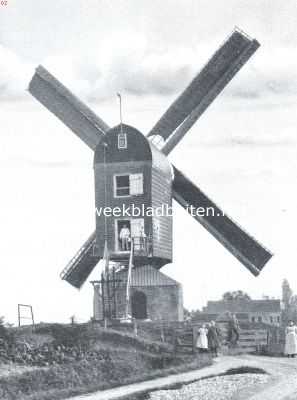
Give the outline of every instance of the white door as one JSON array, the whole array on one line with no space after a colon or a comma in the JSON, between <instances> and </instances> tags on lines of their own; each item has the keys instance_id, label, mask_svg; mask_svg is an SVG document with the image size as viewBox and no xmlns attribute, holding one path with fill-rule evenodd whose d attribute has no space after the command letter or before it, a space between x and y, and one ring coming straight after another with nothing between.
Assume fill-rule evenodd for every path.
<instances>
[{"instance_id":1,"label":"white door","mask_svg":"<svg viewBox=\"0 0 297 400\"><path fill-rule=\"evenodd\" d=\"M130 219L131 227L131 238L143 236L144 232L144 220L145 219L141 218Z\"/></svg>"}]
</instances>

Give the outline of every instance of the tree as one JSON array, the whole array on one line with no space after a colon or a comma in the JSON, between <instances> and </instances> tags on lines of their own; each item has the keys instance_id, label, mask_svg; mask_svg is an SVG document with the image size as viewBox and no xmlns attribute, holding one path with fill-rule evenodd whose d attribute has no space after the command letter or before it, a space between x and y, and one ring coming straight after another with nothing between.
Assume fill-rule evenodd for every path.
<instances>
[{"instance_id":1,"label":"tree","mask_svg":"<svg viewBox=\"0 0 297 400\"><path fill-rule=\"evenodd\" d=\"M14 340L14 334L10 328L9 330L9 328L5 322L3 317L0 316L0 340L8 343L12 343Z\"/></svg>"},{"instance_id":2,"label":"tree","mask_svg":"<svg viewBox=\"0 0 297 400\"><path fill-rule=\"evenodd\" d=\"M284 279L282 283L282 299L284 306L285 310L288 310L290 305L291 297L292 299L293 292L291 288L287 279Z\"/></svg>"},{"instance_id":3,"label":"tree","mask_svg":"<svg viewBox=\"0 0 297 400\"><path fill-rule=\"evenodd\" d=\"M239 290L235 291L229 291L224 293L222 297L222 298L224 301L241 300L251 300L251 298L247 293L242 291L243 290Z\"/></svg>"}]
</instances>

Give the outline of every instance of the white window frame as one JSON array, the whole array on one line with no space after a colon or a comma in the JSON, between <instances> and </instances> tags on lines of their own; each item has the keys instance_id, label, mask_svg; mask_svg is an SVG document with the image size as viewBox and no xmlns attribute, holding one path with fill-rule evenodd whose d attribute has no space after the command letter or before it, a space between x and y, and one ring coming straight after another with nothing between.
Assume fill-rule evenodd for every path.
<instances>
[{"instance_id":1,"label":"white window frame","mask_svg":"<svg viewBox=\"0 0 297 400\"><path fill-rule=\"evenodd\" d=\"M123 132L124 133L119 133L117 138L118 140L118 149L127 149L127 134ZM122 141L124 142L124 145L120 145L121 140Z\"/></svg>"},{"instance_id":2,"label":"white window frame","mask_svg":"<svg viewBox=\"0 0 297 400\"><path fill-rule=\"evenodd\" d=\"M131 174L127 173L122 173L124 174L115 174L113 177L114 196L114 198L120 198L127 197L131 197L130 190L130 177L129 180L129 194L125 195L118 195L117 192L117 177L125 176L129 176Z\"/></svg>"},{"instance_id":3,"label":"white window frame","mask_svg":"<svg viewBox=\"0 0 297 400\"><path fill-rule=\"evenodd\" d=\"M131 196L134 196L143 195L144 192L143 187L143 173L134 173L129 175L130 193Z\"/></svg>"},{"instance_id":4,"label":"white window frame","mask_svg":"<svg viewBox=\"0 0 297 400\"><path fill-rule=\"evenodd\" d=\"M143 173L124 173L122 174L116 174L113 176L114 198L120 198L136 196L142 195L144 194ZM117 177L121 177L122 176L128 176L129 178L129 194L125 195L118 195L117 192ZM138 178L136 178L136 180L140 178L141 176L141 191L138 193L131 193L131 181L134 179L131 179L131 176L136 177L138 176Z\"/></svg>"},{"instance_id":5,"label":"white window frame","mask_svg":"<svg viewBox=\"0 0 297 400\"><path fill-rule=\"evenodd\" d=\"M131 218L130 220L130 224L131 230L130 228L131 234L131 238L133 239L135 237L140 237L140 236L141 227L144 234L144 220L143 216L142 218L136 217L138 218ZM136 232L133 232L133 231L135 228L137 224L139 229L138 235L134 235L132 234Z\"/></svg>"}]
</instances>

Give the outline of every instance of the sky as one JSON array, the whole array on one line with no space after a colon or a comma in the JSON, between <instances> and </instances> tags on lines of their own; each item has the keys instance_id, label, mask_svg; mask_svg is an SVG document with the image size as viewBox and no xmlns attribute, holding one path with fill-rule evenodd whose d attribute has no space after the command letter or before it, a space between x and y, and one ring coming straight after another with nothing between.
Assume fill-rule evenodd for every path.
<instances>
[{"instance_id":1,"label":"sky","mask_svg":"<svg viewBox=\"0 0 297 400\"><path fill-rule=\"evenodd\" d=\"M236 26L258 40L261 46L249 61L170 155L170 159L236 221L273 252L274 256L258 278L254 277L177 204L174 208L174 262L161 270L183 284L185 306L190 309L201 308L209 300L219 299L226 290L246 290L254 299L267 295L278 298L281 294L281 282L286 277L297 292L295 244L297 167L296 163L297 27L297 2L273 0L182 0L147 1L141 0L61 0L57 2L30 0L8 0L8 5L0 7L0 175L2 184L0 202L1 277L0 282L0 312L9 322L16 323L17 303L32 304L36 321L68 321L73 314L82 321L92 316L92 286L88 281L79 292L59 279L59 273L94 228L94 194L91 150L31 96L26 89L36 67L41 63L86 103L111 126L120 122L116 92L122 93L124 121L146 134L176 97ZM98 277L100 270L98 266L89 279Z\"/></svg>"}]
</instances>

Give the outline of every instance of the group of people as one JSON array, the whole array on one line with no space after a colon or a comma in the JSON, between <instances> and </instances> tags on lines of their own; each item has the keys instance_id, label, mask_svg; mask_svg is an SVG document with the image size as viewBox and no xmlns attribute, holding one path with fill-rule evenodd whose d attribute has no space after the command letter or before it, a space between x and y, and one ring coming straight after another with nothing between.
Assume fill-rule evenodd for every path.
<instances>
[{"instance_id":1,"label":"group of people","mask_svg":"<svg viewBox=\"0 0 297 400\"><path fill-rule=\"evenodd\" d=\"M289 357L294 357L297 353L297 327L292 320L289 320L287 328L286 326L285 335L285 349L284 353Z\"/></svg>"},{"instance_id":2,"label":"group of people","mask_svg":"<svg viewBox=\"0 0 297 400\"><path fill-rule=\"evenodd\" d=\"M230 347L235 347L239 339L239 330L240 330L238 321L235 315L229 312L226 314L227 318L228 330L227 337L225 340L222 336L221 332L217 325L215 321L212 321L208 324L203 324L201 328L198 330L198 334L196 343L196 347L199 352L203 352L210 351L215 358L218 354L218 350L222 342L225 341Z\"/></svg>"},{"instance_id":3,"label":"group of people","mask_svg":"<svg viewBox=\"0 0 297 400\"><path fill-rule=\"evenodd\" d=\"M211 321L209 324L203 324L201 328L198 330L198 334L197 338L196 347L200 353L204 352L209 351L211 352L213 356L217 357L218 355L218 350L220 346L221 337L221 333L218 327L216 326L215 321Z\"/></svg>"},{"instance_id":4,"label":"group of people","mask_svg":"<svg viewBox=\"0 0 297 400\"><path fill-rule=\"evenodd\" d=\"M129 251L131 247L131 233L129 227L125 224L124 224L120 231L119 235L120 249L122 251ZM138 247L139 245L139 250L143 250L145 249L146 235L143 226L141 226L139 230L139 235L138 233L137 239L139 240Z\"/></svg>"}]
</instances>

